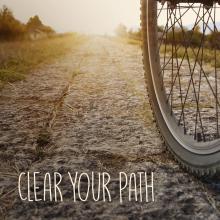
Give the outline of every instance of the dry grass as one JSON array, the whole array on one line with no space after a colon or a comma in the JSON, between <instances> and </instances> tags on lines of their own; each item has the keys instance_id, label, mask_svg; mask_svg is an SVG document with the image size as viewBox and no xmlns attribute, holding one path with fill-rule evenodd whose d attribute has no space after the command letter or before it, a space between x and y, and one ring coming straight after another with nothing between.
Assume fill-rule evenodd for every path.
<instances>
[{"instance_id":1,"label":"dry grass","mask_svg":"<svg viewBox=\"0 0 220 220\"><path fill-rule=\"evenodd\" d=\"M20 80L24 79L26 75L33 69L37 67L42 64L46 64L51 62L55 59L60 57L64 55L68 52L73 49L73 47L80 43L83 39L83 37L76 34L70 34L66 35L52 38L33 41L9 42L5 42L0 44L0 89L6 83L11 83Z\"/></svg>"},{"instance_id":2,"label":"dry grass","mask_svg":"<svg viewBox=\"0 0 220 220\"><path fill-rule=\"evenodd\" d=\"M134 39L127 37L121 38L123 37L119 37L116 39L120 42L128 44L141 46L142 45L142 41L140 40Z\"/></svg>"},{"instance_id":3,"label":"dry grass","mask_svg":"<svg viewBox=\"0 0 220 220\"><path fill-rule=\"evenodd\" d=\"M207 48L204 48L203 55L203 62L206 62L204 63L209 64L214 67L215 65L215 61L214 56L215 51L211 49ZM125 38L121 39L121 41L126 43L134 45L139 45L139 46L143 43L141 42L143 41L130 38ZM177 53L177 57L181 59L184 55L185 51L185 47L181 46L176 46L179 48ZM195 52L193 53L192 49L190 48L188 48L188 54L190 59L195 60L195 54L197 53L198 49L199 48L193 48ZM217 68L220 68L220 50L217 50L217 54L216 55L217 59L216 64ZM172 53L172 47L171 45L167 45L167 53L171 55ZM160 52L163 54L165 51L165 45L162 45L161 48ZM201 59L201 49L199 58ZM186 59L186 56L185 57Z\"/></svg>"},{"instance_id":4,"label":"dry grass","mask_svg":"<svg viewBox=\"0 0 220 220\"><path fill-rule=\"evenodd\" d=\"M205 48L204 47L203 56L203 62L206 62L204 63L209 64L214 67L215 65L215 58L214 60L215 55L215 51L211 49ZM190 59L195 60L196 55L198 51L198 48L193 48L193 50L190 48L188 48L188 54ZM185 53L185 47L181 46L176 46L179 47L179 48L177 52L177 57L182 59ZM218 49L217 51L217 62L216 64L218 69L220 66L220 52ZM172 54L172 47L171 45L167 45L166 48L166 53L170 55ZM165 45L162 45L161 48L160 52L163 53L165 53ZM201 60L201 56L202 52L200 49L199 56L199 61ZM174 57L176 57L176 54L174 54ZM186 59L186 54L185 57ZM194 53L193 51L194 49Z\"/></svg>"}]
</instances>

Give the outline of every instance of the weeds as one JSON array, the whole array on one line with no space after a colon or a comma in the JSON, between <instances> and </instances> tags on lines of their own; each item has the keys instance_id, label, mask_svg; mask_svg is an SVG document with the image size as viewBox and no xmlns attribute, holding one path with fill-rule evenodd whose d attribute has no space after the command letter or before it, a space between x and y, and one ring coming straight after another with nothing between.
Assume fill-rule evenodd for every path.
<instances>
[{"instance_id":1,"label":"weeds","mask_svg":"<svg viewBox=\"0 0 220 220\"><path fill-rule=\"evenodd\" d=\"M22 80L26 77L21 73L19 73L12 69L8 68L9 69L0 69L0 81L5 82L14 82L20 80Z\"/></svg>"},{"instance_id":2,"label":"weeds","mask_svg":"<svg viewBox=\"0 0 220 220\"><path fill-rule=\"evenodd\" d=\"M36 147L35 147L37 159L43 158L45 155L48 149L52 139L51 138L51 132L46 129L42 129L39 133L39 134L36 141Z\"/></svg>"},{"instance_id":3,"label":"weeds","mask_svg":"<svg viewBox=\"0 0 220 220\"><path fill-rule=\"evenodd\" d=\"M39 135L37 139L37 143L39 147L43 147L47 145L51 142L51 136L50 132L45 129L46 130L42 130L39 134Z\"/></svg>"},{"instance_id":4,"label":"weeds","mask_svg":"<svg viewBox=\"0 0 220 220\"><path fill-rule=\"evenodd\" d=\"M133 45L137 45L141 46L142 42L141 40L134 39L127 37L122 37L124 38L120 37L120 39L118 36L117 40L122 43Z\"/></svg>"},{"instance_id":5,"label":"weeds","mask_svg":"<svg viewBox=\"0 0 220 220\"><path fill-rule=\"evenodd\" d=\"M201 48L198 58L198 62L200 62L201 58L202 58L204 63L211 65L213 68L215 65L215 49L203 48L203 58L201 56ZM174 53L173 56L182 59L184 56L185 53L185 59L187 58L185 52L185 47L177 45L178 50L177 53ZM189 59L195 60L196 58L197 53L199 49L195 47L194 47L192 51L192 48L187 48L188 56L189 54ZM141 45L142 40L138 40L130 38L125 38L120 40L129 44L136 45ZM216 53L217 60L216 61L216 67L219 68L220 68L220 50L217 50ZM166 45L166 54L171 56L172 54L172 45L170 44L168 45ZM160 53L163 54L165 53L165 45L162 45L160 49ZM193 51L194 49L194 53Z\"/></svg>"},{"instance_id":6,"label":"weeds","mask_svg":"<svg viewBox=\"0 0 220 220\"><path fill-rule=\"evenodd\" d=\"M198 62L200 62L202 58L203 60L204 63L209 64L214 67L215 65L215 51L211 49L207 48L203 48L203 58L201 57L202 55L201 50L199 51ZM185 47L181 46L177 46L178 50L177 53L173 54L174 57L183 58L185 55L185 59L187 58L185 52ZM188 55L190 59L195 60L199 49L197 48L187 48ZM220 66L220 52L218 49L216 53L217 53L216 58L217 56L216 65L218 69ZM172 45L167 45L166 48L166 53L170 55L172 54ZM160 53L164 54L165 52L165 45L162 45L160 51ZM193 51L194 49L194 53Z\"/></svg>"},{"instance_id":7,"label":"weeds","mask_svg":"<svg viewBox=\"0 0 220 220\"><path fill-rule=\"evenodd\" d=\"M64 36L45 39L38 40L34 41L8 42L1 43L0 48L0 87L4 84L9 82L13 82L24 79L25 77L32 69L37 67L42 64L46 64L51 62L51 61L64 55L71 50L71 49L82 41L82 37L76 34L70 34Z\"/></svg>"}]
</instances>

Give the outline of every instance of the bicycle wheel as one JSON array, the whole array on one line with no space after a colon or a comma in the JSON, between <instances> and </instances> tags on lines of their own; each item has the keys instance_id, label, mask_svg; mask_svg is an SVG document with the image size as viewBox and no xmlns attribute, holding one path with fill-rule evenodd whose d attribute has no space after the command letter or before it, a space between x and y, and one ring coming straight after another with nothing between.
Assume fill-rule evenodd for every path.
<instances>
[{"instance_id":1,"label":"bicycle wheel","mask_svg":"<svg viewBox=\"0 0 220 220\"><path fill-rule=\"evenodd\" d=\"M146 84L147 82L148 93L151 105L158 127L167 147L178 161L188 170L199 175L208 175L215 174L220 168L220 158L219 111L220 107L219 100L220 95L219 91L220 83L220 35L218 31L219 7L217 3L208 1L210 4L196 3L186 1L182 3L173 1L171 2L151 0L141 0L141 21L143 36L143 50Z\"/></svg>"}]
</instances>

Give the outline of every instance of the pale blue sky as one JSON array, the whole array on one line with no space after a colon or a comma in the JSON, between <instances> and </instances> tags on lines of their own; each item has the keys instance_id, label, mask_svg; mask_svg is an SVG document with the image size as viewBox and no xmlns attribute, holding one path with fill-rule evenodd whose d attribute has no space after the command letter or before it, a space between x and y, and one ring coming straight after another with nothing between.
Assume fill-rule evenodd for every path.
<instances>
[{"instance_id":1,"label":"pale blue sky","mask_svg":"<svg viewBox=\"0 0 220 220\"><path fill-rule=\"evenodd\" d=\"M45 24L50 25L57 31L61 32L70 31L77 31L81 32L102 34L107 33L113 33L115 28L119 23L123 23L129 27L139 27L139 0L0 0L0 6L5 4L13 10L14 14L17 18L23 22L26 22L30 16L37 14L40 16Z\"/></svg>"}]
</instances>

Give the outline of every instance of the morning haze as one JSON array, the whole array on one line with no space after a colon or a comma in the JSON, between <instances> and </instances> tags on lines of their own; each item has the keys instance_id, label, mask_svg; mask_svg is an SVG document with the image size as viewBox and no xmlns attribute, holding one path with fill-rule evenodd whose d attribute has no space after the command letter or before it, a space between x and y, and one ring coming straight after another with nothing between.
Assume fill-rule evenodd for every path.
<instances>
[{"instance_id":1,"label":"morning haze","mask_svg":"<svg viewBox=\"0 0 220 220\"><path fill-rule=\"evenodd\" d=\"M9 0L0 0L0 6L5 5L9 7L13 12L16 18L23 22L27 22L30 17L37 14L42 20L45 24L49 25L54 28L58 32L63 32L74 31L92 34L112 34L119 23L122 23L131 28L135 28L139 27L139 0L67 0L63 1L59 0Z\"/></svg>"}]
</instances>

